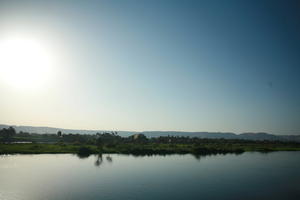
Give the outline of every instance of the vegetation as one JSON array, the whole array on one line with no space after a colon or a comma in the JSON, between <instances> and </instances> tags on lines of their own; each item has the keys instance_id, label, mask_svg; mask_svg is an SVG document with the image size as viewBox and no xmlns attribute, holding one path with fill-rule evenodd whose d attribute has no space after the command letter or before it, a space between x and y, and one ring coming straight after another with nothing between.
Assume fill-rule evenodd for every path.
<instances>
[{"instance_id":1,"label":"vegetation","mask_svg":"<svg viewBox=\"0 0 300 200\"><path fill-rule=\"evenodd\" d=\"M198 155L234 153L241 153L245 151L264 151L262 152L286 150L287 151L296 151L300 150L300 143L293 142L271 141L234 140L224 139L209 139L171 136L152 138L148 138L141 134L136 134L129 137L120 137L116 132L106 133L99 133L92 135L68 134L64 134L60 131L56 134L38 134L19 132L18 134L12 127L0 130L0 154L23 153L75 153L82 155L97 153L119 153L140 155L161 154L171 154L175 153L180 154L190 153Z\"/></svg>"}]
</instances>

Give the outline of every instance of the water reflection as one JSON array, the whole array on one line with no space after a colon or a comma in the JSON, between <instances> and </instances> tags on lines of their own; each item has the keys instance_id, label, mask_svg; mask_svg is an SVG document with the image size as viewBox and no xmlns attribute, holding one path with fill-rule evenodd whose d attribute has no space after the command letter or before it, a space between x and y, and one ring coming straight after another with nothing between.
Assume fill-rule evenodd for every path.
<instances>
[{"instance_id":1,"label":"water reflection","mask_svg":"<svg viewBox=\"0 0 300 200\"><path fill-rule=\"evenodd\" d=\"M207 152L199 151L201 152L193 153L194 154L184 152L182 153L120 153L124 155L129 155L135 157L144 157L161 156L178 155L193 155L197 161L201 157L217 155L223 155L230 154L239 155L244 153L244 151L226 152L222 152L218 151L214 152ZM78 158L83 159L87 158L91 155L96 155L89 152L81 152L77 154ZM97 163L99 163L103 162L102 154L98 154L97 161ZM112 162L112 157L110 156L106 156L106 160L109 162ZM269 153L273 151L271 151L259 151L262 153Z\"/></svg>"},{"instance_id":2,"label":"water reflection","mask_svg":"<svg viewBox=\"0 0 300 200\"><path fill-rule=\"evenodd\" d=\"M198 161L206 157L209 157L219 155L224 155L228 154L235 155L240 155L244 153L242 152L238 152L234 153L222 153L210 154L212 153L207 154L203 153L199 154L122 154L125 155L136 157L148 157L161 156L165 157L175 155L182 155L182 156L186 155L190 155ZM109 155L103 156L103 154L76 154L76 156L80 159L86 159L90 157L92 155L95 157L94 165L95 167L99 167L105 163L112 163L113 161L113 159L111 155ZM262 152L265 153L269 153L267 152ZM116 155L118 155L117 153Z\"/></svg>"},{"instance_id":3,"label":"water reflection","mask_svg":"<svg viewBox=\"0 0 300 200\"><path fill-rule=\"evenodd\" d=\"M103 158L102 154L99 154L97 157L97 158L95 162L95 166L98 167L103 163Z\"/></svg>"},{"instance_id":4,"label":"water reflection","mask_svg":"<svg viewBox=\"0 0 300 200\"><path fill-rule=\"evenodd\" d=\"M107 161L111 163L113 161L111 156L108 155L106 158Z\"/></svg>"},{"instance_id":5,"label":"water reflection","mask_svg":"<svg viewBox=\"0 0 300 200\"><path fill-rule=\"evenodd\" d=\"M88 158L91 154L76 154L79 159L84 159Z\"/></svg>"},{"instance_id":6,"label":"water reflection","mask_svg":"<svg viewBox=\"0 0 300 200\"><path fill-rule=\"evenodd\" d=\"M96 167L100 167L103 163L104 162L103 155L102 154L98 154L96 160L94 164ZM111 156L109 155L106 156L106 160L108 163L112 163L113 160Z\"/></svg>"},{"instance_id":7,"label":"water reflection","mask_svg":"<svg viewBox=\"0 0 300 200\"><path fill-rule=\"evenodd\" d=\"M204 153L190 154L193 155L194 158L199 161L200 159L205 157L219 155L224 155L228 154L235 155L240 155L244 153L245 152L236 152L232 153L210 153L208 154Z\"/></svg>"},{"instance_id":8,"label":"water reflection","mask_svg":"<svg viewBox=\"0 0 300 200\"><path fill-rule=\"evenodd\" d=\"M300 194L299 187L300 173L299 169L300 163L300 152L275 152L267 154L263 154L256 152L247 152L240 155L231 154L221 155L194 155L188 154L182 155L174 154L163 157L159 155L146 156L137 158L131 155L117 154L93 154L89 157L80 155L62 154L16 155L0 156L0 199L12 200L16 199L31 200L46 199L51 200L70 199L74 200L91 199L129 200L134 199L152 200L157 199L171 199L175 200L186 199L190 200L207 199L211 200L218 199L266 199L279 200L286 199L299 200ZM47 181L47 188L42 184Z\"/></svg>"},{"instance_id":9,"label":"water reflection","mask_svg":"<svg viewBox=\"0 0 300 200\"><path fill-rule=\"evenodd\" d=\"M103 154L97 154L95 155L94 153L94 155L96 158L95 163L94 161L94 165L97 167L100 167L104 162L105 161L103 157ZM80 159L85 159L89 158L92 154L76 154L76 156ZM105 158L107 163L111 163L113 162L113 158L109 155L108 154Z\"/></svg>"}]
</instances>

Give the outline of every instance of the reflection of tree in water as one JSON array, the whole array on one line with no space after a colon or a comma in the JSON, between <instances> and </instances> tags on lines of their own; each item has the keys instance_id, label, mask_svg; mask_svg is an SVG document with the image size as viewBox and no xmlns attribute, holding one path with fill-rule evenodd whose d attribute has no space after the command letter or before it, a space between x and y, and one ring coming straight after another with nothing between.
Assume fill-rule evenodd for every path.
<instances>
[{"instance_id":1,"label":"reflection of tree in water","mask_svg":"<svg viewBox=\"0 0 300 200\"><path fill-rule=\"evenodd\" d=\"M83 159L85 159L89 157L91 155L87 154L76 154L78 158Z\"/></svg>"},{"instance_id":2,"label":"reflection of tree in water","mask_svg":"<svg viewBox=\"0 0 300 200\"><path fill-rule=\"evenodd\" d=\"M112 157L108 155L106 158L107 161L111 163L112 161Z\"/></svg>"},{"instance_id":3,"label":"reflection of tree in water","mask_svg":"<svg viewBox=\"0 0 300 200\"><path fill-rule=\"evenodd\" d=\"M207 157L215 156L218 154L190 154L198 161L199 161L204 158Z\"/></svg>"},{"instance_id":4,"label":"reflection of tree in water","mask_svg":"<svg viewBox=\"0 0 300 200\"><path fill-rule=\"evenodd\" d=\"M237 152L235 153L206 153L198 154L200 153L196 154L191 154L195 159L199 161L203 158L208 157L219 155L225 155L229 154L234 155L240 155L244 153L242 152Z\"/></svg>"},{"instance_id":5,"label":"reflection of tree in water","mask_svg":"<svg viewBox=\"0 0 300 200\"><path fill-rule=\"evenodd\" d=\"M238 152L236 153L199 153L189 154L190 155L192 155L195 159L199 161L203 158L212 156L221 155L231 154L234 155L239 155L243 153ZM105 161L106 160L107 163L111 163L113 162L113 158L109 155L105 155L107 156L104 158L103 159L103 154L97 154L96 157L94 164L96 167L100 167ZM184 154L171 154L171 153L169 154L131 154L127 154L125 155L130 155L136 157L145 157L160 156L164 156L181 155L187 155L187 154L183 153ZM81 159L85 159L89 157L90 155L81 154L77 154L77 156Z\"/></svg>"},{"instance_id":6,"label":"reflection of tree in water","mask_svg":"<svg viewBox=\"0 0 300 200\"><path fill-rule=\"evenodd\" d=\"M192 154L196 160L200 161L200 160L202 156L198 154Z\"/></svg>"},{"instance_id":7,"label":"reflection of tree in water","mask_svg":"<svg viewBox=\"0 0 300 200\"><path fill-rule=\"evenodd\" d=\"M94 164L95 164L96 167L100 167L103 163L104 162L103 155L102 154L98 154L97 157L97 158ZM110 163L112 163L113 160L111 156L109 155L106 156L106 161Z\"/></svg>"},{"instance_id":8,"label":"reflection of tree in water","mask_svg":"<svg viewBox=\"0 0 300 200\"><path fill-rule=\"evenodd\" d=\"M99 167L102 163L103 162L103 158L102 154L98 154L97 158L95 162L95 166Z\"/></svg>"}]
</instances>

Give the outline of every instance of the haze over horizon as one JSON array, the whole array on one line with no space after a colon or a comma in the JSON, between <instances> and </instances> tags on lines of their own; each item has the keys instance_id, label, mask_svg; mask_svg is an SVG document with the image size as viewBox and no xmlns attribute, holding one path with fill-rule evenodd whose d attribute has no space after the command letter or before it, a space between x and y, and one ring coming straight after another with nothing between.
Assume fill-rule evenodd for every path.
<instances>
[{"instance_id":1,"label":"haze over horizon","mask_svg":"<svg viewBox=\"0 0 300 200\"><path fill-rule=\"evenodd\" d=\"M248 131L242 132L218 131L210 131L200 130L196 131L174 130L143 130L135 131L131 130L109 129L81 129L62 127L39 126L37 125L33 126L27 125L5 124L0 124L0 128L6 128L10 127L10 126L15 128L17 132L20 131L32 133L37 133L41 134L48 133L54 134L58 132L59 131L61 131L66 134L73 133L75 134L78 133L77 131L82 134L88 133L89 134L93 132L95 133L100 131L100 132L104 131L111 132L117 131L115 132L124 132L129 133L131 132L132 134L137 133L149 132L150 133L157 132L161 133L166 132L179 133L183 133L182 137L183 135L184 137L184 133L219 133L232 134L232 133L236 135L246 134L250 133L251 134L270 134L276 136L289 136L293 135L296 136L300 136L300 133L290 134L281 134L269 132L252 132ZM52 131L51 132L47 131L45 132L46 129L51 129ZM189 136L191 135L186 135Z\"/></svg>"},{"instance_id":2,"label":"haze over horizon","mask_svg":"<svg viewBox=\"0 0 300 200\"><path fill-rule=\"evenodd\" d=\"M246 1L179 1L175 0L151 1L116 0L112 1L39 1L35 0L19 1L0 0L0 124L56 127L70 129L142 131L144 130L230 132L238 133L247 132L265 132L277 134L300 134L300 129L300 22L299 1L262 0Z\"/></svg>"}]
</instances>

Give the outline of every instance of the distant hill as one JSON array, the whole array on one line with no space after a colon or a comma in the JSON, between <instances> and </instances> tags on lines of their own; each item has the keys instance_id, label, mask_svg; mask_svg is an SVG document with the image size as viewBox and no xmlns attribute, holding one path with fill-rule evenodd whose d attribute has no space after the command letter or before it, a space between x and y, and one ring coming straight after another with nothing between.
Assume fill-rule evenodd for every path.
<instances>
[{"instance_id":1,"label":"distant hill","mask_svg":"<svg viewBox=\"0 0 300 200\"><path fill-rule=\"evenodd\" d=\"M169 131L145 131L141 132L127 131L117 131L120 136L127 137L139 133L143 134L148 137L172 136L183 136L194 137L205 138L216 139L220 138L227 139L235 139L258 140L272 140L289 141L293 141L300 142L300 135L277 135L266 133L246 133L238 134L227 132L191 132ZM52 133L56 134L58 131L62 131L62 133L85 134L95 134L101 132L110 132L110 130L85 130L67 129L48 127L44 127L22 126L16 126L12 125L16 130L17 132L21 131L25 132L43 134L48 133ZM9 125L0 125L0 129L9 127Z\"/></svg>"},{"instance_id":2,"label":"distant hill","mask_svg":"<svg viewBox=\"0 0 300 200\"><path fill-rule=\"evenodd\" d=\"M219 138L228 139L235 139L256 140L272 140L289 141L293 141L300 142L300 135L277 135L266 133L246 133L238 134L227 132L186 132L166 131L146 131L144 132L140 132L143 134L147 136L147 137L151 137L168 136L168 135L173 136L187 136L191 137L208 138L215 139Z\"/></svg>"},{"instance_id":3,"label":"distant hill","mask_svg":"<svg viewBox=\"0 0 300 200\"><path fill-rule=\"evenodd\" d=\"M187 136L191 137L208 138L217 138L232 139L236 139L236 137L237 135L233 133L228 133L224 132L220 133L216 132L187 132L169 131L146 131L140 132L148 137L153 137L166 136L170 135L171 136Z\"/></svg>"},{"instance_id":4,"label":"distant hill","mask_svg":"<svg viewBox=\"0 0 300 200\"><path fill-rule=\"evenodd\" d=\"M17 132L23 131L24 132L42 134L55 134L59 131L66 134L70 133L77 134L94 134L102 132L110 132L113 130L86 130L68 129L59 128L49 127L42 127L28 126L24 126L6 125L0 125L0 129L7 128L11 126L14 127ZM121 131L117 131L119 135L123 137L127 137L136 133L137 132Z\"/></svg>"}]
</instances>

